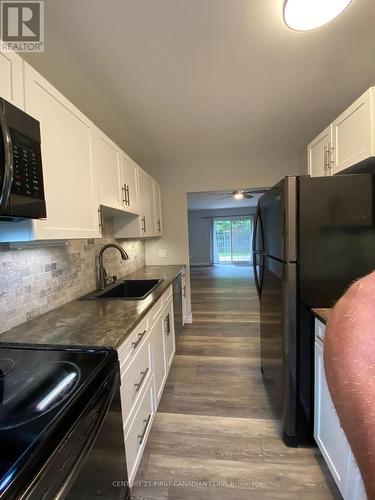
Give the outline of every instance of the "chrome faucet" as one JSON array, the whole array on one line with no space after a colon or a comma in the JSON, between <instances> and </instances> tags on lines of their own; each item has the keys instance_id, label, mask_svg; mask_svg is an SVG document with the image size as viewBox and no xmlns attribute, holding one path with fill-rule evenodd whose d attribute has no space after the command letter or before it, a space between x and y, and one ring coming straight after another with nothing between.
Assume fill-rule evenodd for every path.
<instances>
[{"instance_id":1,"label":"chrome faucet","mask_svg":"<svg viewBox=\"0 0 375 500\"><path fill-rule=\"evenodd\" d=\"M129 257L126 251L120 246L111 242L110 244L104 245L101 249L98 256L98 263L99 285L99 289L101 290L105 288L107 284L111 281L114 283L117 281L117 276L108 277L106 270L103 263L103 254L105 250L109 248L113 248L117 249L120 253L123 260L128 260Z\"/></svg>"}]
</instances>

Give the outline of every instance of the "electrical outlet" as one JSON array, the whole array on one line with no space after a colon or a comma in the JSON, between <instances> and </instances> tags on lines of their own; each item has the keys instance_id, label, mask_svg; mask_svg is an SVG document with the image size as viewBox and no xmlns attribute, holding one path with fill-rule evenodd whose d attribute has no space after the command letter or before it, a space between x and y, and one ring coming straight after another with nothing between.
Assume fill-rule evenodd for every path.
<instances>
[{"instance_id":1,"label":"electrical outlet","mask_svg":"<svg viewBox=\"0 0 375 500\"><path fill-rule=\"evenodd\" d=\"M162 258L166 258L166 253L167 255L166 249L159 249L159 257Z\"/></svg>"}]
</instances>

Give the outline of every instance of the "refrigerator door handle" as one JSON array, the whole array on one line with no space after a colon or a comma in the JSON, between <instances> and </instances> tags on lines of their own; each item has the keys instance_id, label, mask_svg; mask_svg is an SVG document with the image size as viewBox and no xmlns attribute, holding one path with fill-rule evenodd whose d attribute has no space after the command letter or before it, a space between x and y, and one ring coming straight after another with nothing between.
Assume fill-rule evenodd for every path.
<instances>
[{"instance_id":1,"label":"refrigerator door handle","mask_svg":"<svg viewBox=\"0 0 375 500\"><path fill-rule=\"evenodd\" d=\"M263 252L264 248L264 241L262 241L262 245L262 249L260 250L257 244L258 243L257 239L258 231L258 223L259 225L260 231L262 240L263 240L263 233L262 220L260 217L260 212L259 203L258 203L254 218L253 240L253 253L258 253Z\"/></svg>"},{"instance_id":2,"label":"refrigerator door handle","mask_svg":"<svg viewBox=\"0 0 375 500\"><path fill-rule=\"evenodd\" d=\"M258 204L254 219L253 239L252 244L253 263L254 277L256 287L258 296L260 298L262 290L264 261L264 254L263 256L264 248L263 229L262 224L260 208ZM261 259L261 263L259 266L260 271L260 275L258 275L258 261L259 257ZM259 227L260 241L257 240L258 236L258 229ZM260 243L260 245L257 244Z\"/></svg>"},{"instance_id":3,"label":"refrigerator door handle","mask_svg":"<svg viewBox=\"0 0 375 500\"><path fill-rule=\"evenodd\" d=\"M261 253L257 252L253 252L253 263L254 279L258 296L260 300L263 285L264 263L264 255ZM258 268L257 270L258 263L258 259L261 259L261 264L259 265L260 273L259 275L258 273Z\"/></svg>"}]
</instances>

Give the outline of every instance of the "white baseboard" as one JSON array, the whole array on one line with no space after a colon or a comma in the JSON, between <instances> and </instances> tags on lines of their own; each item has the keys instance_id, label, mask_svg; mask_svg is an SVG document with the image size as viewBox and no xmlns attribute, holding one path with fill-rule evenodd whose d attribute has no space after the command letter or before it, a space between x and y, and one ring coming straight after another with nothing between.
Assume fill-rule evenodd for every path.
<instances>
[{"instance_id":1,"label":"white baseboard","mask_svg":"<svg viewBox=\"0 0 375 500\"><path fill-rule=\"evenodd\" d=\"M184 318L184 324L189 324L193 323L193 319L192 315L186 315Z\"/></svg>"}]
</instances>

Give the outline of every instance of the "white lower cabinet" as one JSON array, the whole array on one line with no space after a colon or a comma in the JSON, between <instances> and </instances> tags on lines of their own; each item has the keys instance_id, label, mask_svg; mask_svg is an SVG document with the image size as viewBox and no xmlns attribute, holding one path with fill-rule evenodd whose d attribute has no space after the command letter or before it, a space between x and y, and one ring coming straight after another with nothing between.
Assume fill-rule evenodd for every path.
<instances>
[{"instance_id":1,"label":"white lower cabinet","mask_svg":"<svg viewBox=\"0 0 375 500\"><path fill-rule=\"evenodd\" d=\"M154 397L152 380L150 379L147 385L135 413L128 426L125 427L124 433L128 475L128 478L131 484L135 477L147 440L151 427L153 417L155 412L154 405Z\"/></svg>"},{"instance_id":2,"label":"white lower cabinet","mask_svg":"<svg viewBox=\"0 0 375 500\"><path fill-rule=\"evenodd\" d=\"M157 404L160 400L166 379L167 374L166 365L166 353L164 337L163 332L163 325L162 327L163 319L161 314L156 321L152 329L151 334L151 348L153 364L154 376L155 394L156 402Z\"/></svg>"},{"instance_id":3,"label":"white lower cabinet","mask_svg":"<svg viewBox=\"0 0 375 500\"><path fill-rule=\"evenodd\" d=\"M150 342L146 340L145 344L136 356L132 361L129 366L127 366L121 378L121 391L122 409L123 421L125 426L142 392L142 388L146 385L151 376Z\"/></svg>"},{"instance_id":4,"label":"white lower cabinet","mask_svg":"<svg viewBox=\"0 0 375 500\"><path fill-rule=\"evenodd\" d=\"M331 398L325 376L323 355L324 349L324 332L325 326L318 320L316 320L315 327L315 387L314 410L314 437L332 475L342 495L345 500L366 500L366 495L359 470L344 432L342 428Z\"/></svg>"},{"instance_id":5,"label":"white lower cabinet","mask_svg":"<svg viewBox=\"0 0 375 500\"><path fill-rule=\"evenodd\" d=\"M175 344L173 320L172 286L170 286L145 317L128 337L118 350L121 376L121 399L128 477L131 484L133 483L147 440L157 408L173 358L175 351Z\"/></svg>"},{"instance_id":6,"label":"white lower cabinet","mask_svg":"<svg viewBox=\"0 0 375 500\"><path fill-rule=\"evenodd\" d=\"M163 315L163 332L165 348L165 355L166 371L168 371L174 357L176 345L175 344L174 320L173 315L173 304L171 298L165 307Z\"/></svg>"}]
</instances>

